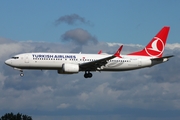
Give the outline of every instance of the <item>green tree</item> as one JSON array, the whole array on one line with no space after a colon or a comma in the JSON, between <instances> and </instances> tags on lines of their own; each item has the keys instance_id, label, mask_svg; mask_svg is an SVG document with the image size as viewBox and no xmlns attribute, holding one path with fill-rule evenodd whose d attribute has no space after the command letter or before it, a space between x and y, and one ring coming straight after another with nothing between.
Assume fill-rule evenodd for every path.
<instances>
[{"instance_id":1,"label":"green tree","mask_svg":"<svg viewBox=\"0 0 180 120\"><path fill-rule=\"evenodd\" d=\"M12 113L7 113L0 118L0 120L32 120L31 116L21 114L21 113L14 114L11 112Z\"/></svg>"}]
</instances>

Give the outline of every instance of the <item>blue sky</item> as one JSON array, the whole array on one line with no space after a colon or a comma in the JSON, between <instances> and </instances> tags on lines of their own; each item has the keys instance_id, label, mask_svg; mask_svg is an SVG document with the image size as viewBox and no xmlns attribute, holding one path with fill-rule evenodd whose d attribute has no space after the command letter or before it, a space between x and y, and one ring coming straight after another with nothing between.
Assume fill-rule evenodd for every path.
<instances>
[{"instance_id":1,"label":"blue sky","mask_svg":"<svg viewBox=\"0 0 180 120\"><path fill-rule=\"evenodd\" d=\"M118 42L126 44L130 43L139 44L145 45L165 24L171 27L168 43L178 43L180 37L179 33L180 29L180 16L178 15L180 1L176 0L172 1L164 0L155 1L157 0L148 1L138 0L139 1L129 0L116 0L112 1L104 0L94 1L96 0L89 1L79 0L75 1L65 0L56 0L52 1L42 0L37 1L33 0L29 1L17 0L19 1L0 1L0 37L7 38L14 40L21 41L29 41L27 40L36 41L61 42L61 35L67 31L72 29L81 28L88 31L91 35L96 37L98 41L111 42ZM56 20L62 16L76 14L84 18L85 20L90 21L91 25L82 24L70 25L63 23L57 26L54 24Z\"/></svg>"},{"instance_id":2,"label":"blue sky","mask_svg":"<svg viewBox=\"0 0 180 120\"><path fill-rule=\"evenodd\" d=\"M8 112L18 113L18 112L32 116L33 120L56 120L60 119L77 120L132 120L180 120L180 77L179 73L180 69L180 45L179 41L180 35L180 17L178 12L180 11L180 1L176 0L171 1L165 0L153 0L149 1L139 0L115 0L111 1L101 0L94 0L88 1L80 0L72 1L68 0L60 1L35 0L27 1L20 0L12 1L5 1L1 0L0 3L0 91L0 116ZM130 53L142 49L142 45L146 45L149 41L165 24L171 27L165 51L165 55L176 55L168 61L168 62L148 68L126 72L93 72L93 78L87 80L83 78L84 71L77 74L69 75L57 74L56 70L45 70L41 71L29 70L24 70L24 77L20 77L18 71L4 64L4 61L15 55L20 53L39 52L69 52L96 53L100 50L107 53L114 53L120 44L125 44L122 51L122 54ZM88 43L90 39L94 44Z\"/></svg>"}]
</instances>

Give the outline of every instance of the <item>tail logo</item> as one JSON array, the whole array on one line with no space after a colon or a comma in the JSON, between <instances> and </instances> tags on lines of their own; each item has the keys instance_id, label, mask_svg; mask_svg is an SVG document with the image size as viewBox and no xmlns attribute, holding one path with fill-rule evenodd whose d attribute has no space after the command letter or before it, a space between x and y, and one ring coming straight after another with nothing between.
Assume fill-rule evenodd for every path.
<instances>
[{"instance_id":1,"label":"tail logo","mask_svg":"<svg viewBox=\"0 0 180 120\"><path fill-rule=\"evenodd\" d=\"M164 45L163 41L159 38L158 37L154 37L151 43L146 46L145 50L148 55L153 56L157 56L157 57L161 55L163 53L164 49Z\"/></svg>"}]
</instances>

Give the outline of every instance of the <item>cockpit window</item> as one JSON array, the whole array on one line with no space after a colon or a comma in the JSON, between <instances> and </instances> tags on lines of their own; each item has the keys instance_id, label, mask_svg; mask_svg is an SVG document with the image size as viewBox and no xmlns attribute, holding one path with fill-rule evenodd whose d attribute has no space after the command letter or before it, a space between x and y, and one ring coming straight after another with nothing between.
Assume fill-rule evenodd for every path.
<instances>
[{"instance_id":1,"label":"cockpit window","mask_svg":"<svg viewBox=\"0 0 180 120\"><path fill-rule=\"evenodd\" d=\"M11 57L14 59L19 59L19 57Z\"/></svg>"}]
</instances>

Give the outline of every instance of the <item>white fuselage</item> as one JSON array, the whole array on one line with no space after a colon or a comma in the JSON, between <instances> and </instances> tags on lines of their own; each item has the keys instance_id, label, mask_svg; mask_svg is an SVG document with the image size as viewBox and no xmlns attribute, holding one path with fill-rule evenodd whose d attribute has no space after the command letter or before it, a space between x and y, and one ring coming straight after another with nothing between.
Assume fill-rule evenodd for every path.
<instances>
[{"instance_id":1,"label":"white fuselage","mask_svg":"<svg viewBox=\"0 0 180 120\"><path fill-rule=\"evenodd\" d=\"M111 55L105 54L107 55L99 54L82 54L64 53L27 53L23 54L20 54L15 56L10 59L8 59L5 63L14 68L19 69L28 69L55 70L59 70L61 69L63 64L65 63L76 64L81 64L87 62L96 61L94 60L102 59ZM120 55L123 57L121 58L116 57L108 61L106 65L101 67L101 71L121 71L137 69L147 67L149 67L153 65L151 59L152 57L141 56L125 55ZM78 71L86 71L81 69Z\"/></svg>"}]
</instances>

